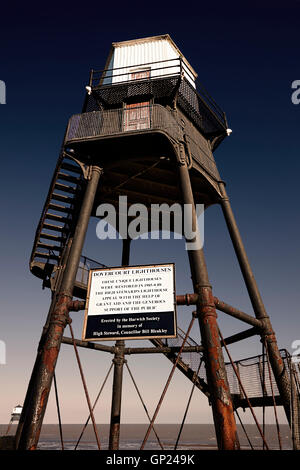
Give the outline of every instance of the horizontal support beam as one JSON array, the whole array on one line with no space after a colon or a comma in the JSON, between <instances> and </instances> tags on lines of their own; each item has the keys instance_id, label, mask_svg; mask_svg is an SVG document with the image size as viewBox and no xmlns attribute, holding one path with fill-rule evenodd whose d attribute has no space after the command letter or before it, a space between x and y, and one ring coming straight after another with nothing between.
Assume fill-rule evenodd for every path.
<instances>
[{"instance_id":1,"label":"horizontal support beam","mask_svg":"<svg viewBox=\"0 0 300 470\"><path fill-rule=\"evenodd\" d=\"M169 354L178 353L180 349L180 347L161 347L157 346L159 347L137 348L126 348L124 349L124 353L129 355L134 354L153 354L158 353ZM184 347L182 350L183 353L197 352L197 353L201 352L205 351L204 350L203 346L192 346L188 347Z\"/></svg>"},{"instance_id":2,"label":"horizontal support beam","mask_svg":"<svg viewBox=\"0 0 300 470\"><path fill-rule=\"evenodd\" d=\"M224 339L224 341L221 340L221 345L224 346L224 342L227 345L229 345L237 342L241 340L246 339L255 335L258 334L258 329L254 327L233 335Z\"/></svg>"},{"instance_id":3,"label":"horizontal support beam","mask_svg":"<svg viewBox=\"0 0 300 470\"><path fill-rule=\"evenodd\" d=\"M216 297L214 297L215 306L219 310L223 312L255 327L261 329L262 325L261 321L239 310L220 300ZM198 294L192 293L194 294L177 295L176 297L177 305L193 305L197 304L198 300Z\"/></svg>"},{"instance_id":4,"label":"horizontal support beam","mask_svg":"<svg viewBox=\"0 0 300 470\"><path fill-rule=\"evenodd\" d=\"M125 348L123 353L128 355L135 354L147 354L164 353L162 354L171 353L178 353L181 347L150 347L148 348ZM76 346L85 348L98 350L115 354L115 346L106 346L102 344L99 344L91 342L75 339ZM203 352L204 348L201 346L191 346L183 348L183 352ZM72 339L64 336L62 339L62 343L66 344L73 345Z\"/></svg>"},{"instance_id":5,"label":"horizontal support beam","mask_svg":"<svg viewBox=\"0 0 300 470\"><path fill-rule=\"evenodd\" d=\"M177 295L176 297L176 301L177 305L194 305L197 303L198 299L198 294L186 294L184 295ZM73 301L71 302L69 310L71 311L75 311L84 310L86 302L84 301Z\"/></svg>"},{"instance_id":6,"label":"horizontal support beam","mask_svg":"<svg viewBox=\"0 0 300 470\"><path fill-rule=\"evenodd\" d=\"M124 355L141 354L156 354L160 353L165 354L174 354L179 352L180 346L171 347L163 346L159 346L155 347L150 347L124 348ZM75 339L76 346L85 348L98 350L115 354L115 346L108 346L91 342ZM228 345L250 337L258 333L257 332L256 328L252 328L236 334L224 339L225 344ZM190 353L194 352L199 353L204 352L204 347L200 345L198 346L188 346L183 348L182 353ZM66 344L73 345L72 339L67 337L62 337L62 343ZM220 343L224 346L223 342Z\"/></svg>"},{"instance_id":7,"label":"horizontal support beam","mask_svg":"<svg viewBox=\"0 0 300 470\"><path fill-rule=\"evenodd\" d=\"M218 298L214 297L214 300L216 308L221 311L231 316L251 325L259 329L263 328L262 322L259 320L233 307L226 303L219 300Z\"/></svg>"},{"instance_id":8,"label":"horizontal support beam","mask_svg":"<svg viewBox=\"0 0 300 470\"><path fill-rule=\"evenodd\" d=\"M262 408L264 406L274 406L274 402L272 396L264 396L266 397L260 396L262 397L253 397L249 398L252 407L258 407ZM242 398L238 395L232 395L234 406L236 408L241 408L245 409L249 408L249 404L246 398ZM276 395L274 398L275 398L275 402L277 406L281 406L283 405L282 400L280 396Z\"/></svg>"},{"instance_id":9,"label":"horizontal support beam","mask_svg":"<svg viewBox=\"0 0 300 470\"><path fill-rule=\"evenodd\" d=\"M215 306L219 310L252 326L260 330L263 326L261 321L249 315L242 311L237 309L226 303L220 300L216 297L214 297ZM193 294L176 295L176 301L177 305L193 305L197 304L198 300L198 294L193 293ZM77 311L85 309L85 301L71 301L69 311Z\"/></svg>"},{"instance_id":10,"label":"horizontal support beam","mask_svg":"<svg viewBox=\"0 0 300 470\"><path fill-rule=\"evenodd\" d=\"M192 294L176 295L176 301L177 305L193 305L197 304L198 300L198 294L194 294L196 293Z\"/></svg>"},{"instance_id":11,"label":"horizontal support beam","mask_svg":"<svg viewBox=\"0 0 300 470\"><path fill-rule=\"evenodd\" d=\"M114 354L115 350L115 347L108 346L104 346L104 345L86 341L75 339L75 342L76 346L85 348L90 349L98 350ZM73 341L71 338L63 336L62 339L62 343L70 345L73 345Z\"/></svg>"}]
</instances>

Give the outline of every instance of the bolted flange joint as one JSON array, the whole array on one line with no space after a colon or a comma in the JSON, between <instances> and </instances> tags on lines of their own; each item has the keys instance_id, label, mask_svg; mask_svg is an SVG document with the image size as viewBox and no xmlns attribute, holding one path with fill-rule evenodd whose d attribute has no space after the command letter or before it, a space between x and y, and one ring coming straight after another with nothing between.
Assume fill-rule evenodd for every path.
<instances>
[{"instance_id":1,"label":"bolted flange joint","mask_svg":"<svg viewBox=\"0 0 300 470\"><path fill-rule=\"evenodd\" d=\"M127 361L127 360L123 358L125 357L116 356L118 357L115 357L112 361L114 365L116 365L120 366L128 362Z\"/></svg>"},{"instance_id":2,"label":"bolted flange joint","mask_svg":"<svg viewBox=\"0 0 300 470\"><path fill-rule=\"evenodd\" d=\"M262 343L266 342L270 344L271 343L276 343L276 338L275 333L271 326L269 317L267 316L260 319L262 325L261 332L261 341Z\"/></svg>"},{"instance_id":3,"label":"bolted flange joint","mask_svg":"<svg viewBox=\"0 0 300 470\"><path fill-rule=\"evenodd\" d=\"M70 319L69 312L73 304L71 296L67 294L63 293L61 293L58 297L55 310L54 311L50 319L49 324L52 324L60 326L63 328L69 323L73 320Z\"/></svg>"},{"instance_id":4,"label":"bolted flange joint","mask_svg":"<svg viewBox=\"0 0 300 470\"><path fill-rule=\"evenodd\" d=\"M198 316L201 315L201 317L213 316L213 317L217 318L217 316L215 304L214 299L211 288L207 286L208 287L200 287L198 290L198 312L199 312Z\"/></svg>"},{"instance_id":5,"label":"bolted flange joint","mask_svg":"<svg viewBox=\"0 0 300 470\"><path fill-rule=\"evenodd\" d=\"M54 314L51 319L50 323L56 325L60 326L64 328L65 328L67 324L71 323L71 320L69 316L58 314Z\"/></svg>"}]
</instances>

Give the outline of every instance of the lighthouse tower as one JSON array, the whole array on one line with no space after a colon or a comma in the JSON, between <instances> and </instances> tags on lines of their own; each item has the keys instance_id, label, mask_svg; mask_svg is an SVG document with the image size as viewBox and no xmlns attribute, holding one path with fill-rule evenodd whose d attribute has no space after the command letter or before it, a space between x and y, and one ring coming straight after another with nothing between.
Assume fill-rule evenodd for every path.
<instances>
[{"instance_id":1,"label":"lighthouse tower","mask_svg":"<svg viewBox=\"0 0 300 470\"><path fill-rule=\"evenodd\" d=\"M253 308L253 317L230 307L216 298L208 276L203 248L187 249L194 291L188 296L177 296L177 303L193 304L201 335L201 345L193 346L195 351L202 351L206 376L197 385L210 399L219 449L239 449L234 412L237 403L230 388L223 356L224 341L220 335L216 310L220 309L252 327L231 338L232 343L258 334L266 346L281 402L290 421L291 413L291 391L293 384L277 345L276 338L250 266L223 181L218 171L213 152L230 133L225 114L198 81L196 72L168 34L159 36L113 43L103 70L92 70L85 86L86 92L82 112L70 117L57 163L36 233L30 261L31 272L42 280L43 286L51 289L52 300L29 385L17 434L18 449L36 449L52 382L56 363L70 311L81 308L87 295L87 283L78 273L93 267L81 254L90 217L97 217L97 206L104 203L112 204L119 214L119 195L126 196L128 210L133 204L140 203L150 209L152 204L187 205L192 208L192 227L196 227L196 204L203 204L205 208L213 204L221 206ZM121 401L122 369L126 352L124 341L118 341L111 350L114 355L114 385L110 442L110 449L117 449ZM195 376L175 354L166 355L189 379ZM122 266L130 266L129 253L130 241L123 232L124 244ZM153 339L154 344L166 354L161 341ZM82 303L74 301L74 297L82 299Z\"/></svg>"}]
</instances>

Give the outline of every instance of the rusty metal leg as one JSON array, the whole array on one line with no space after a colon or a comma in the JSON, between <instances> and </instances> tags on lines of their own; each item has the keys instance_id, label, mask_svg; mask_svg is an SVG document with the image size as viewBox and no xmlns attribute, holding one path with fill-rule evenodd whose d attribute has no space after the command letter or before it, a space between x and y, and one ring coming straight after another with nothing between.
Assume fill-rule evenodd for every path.
<instances>
[{"instance_id":1,"label":"rusty metal leg","mask_svg":"<svg viewBox=\"0 0 300 470\"><path fill-rule=\"evenodd\" d=\"M123 370L123 366L125 362L124 356L124 352L125 342L122 340L117 340L115 348L115 355L113 360L114 366L113 389L112 395L111 418L110 425L109 446L109 450L118 450L119 448L120 425L121 409L122 392Z\"/></svg>"},{"instance_id":2,"label":"rusty metal leg","mask_svg":"<svg viewBox=\"0 0 300 470\"><path fill-rule=\"evenodd\" d=\"M291 426L291 412L290 408L291 386L288 372L281 357L277 343L275 334L273 330L269 316L267 314L248 259L231 207L229 199L227 195L224 183L220 182L219 185L222 197L220 202L234 248L244 279L256 318L262 321L263 328L261 332L262 341L265 342L266 339L271 366L283 404L288 422ZM297 445L300 450L300 439Z\"/></svg>"},{"instance_id":3,"label":"rusty metal leg","mask_svg":"<svg viewBox=\"0 0 300 470\"><path fill-rule=\"evenodd\" d=\"M217 322L217 317L215 305L211 287L209 282L205 259L202 249L197 249L188 251L194 290L199 295L199 302L197 306L198 319L201 333L202 343L205 350L204 355L207 375L207 379L211 394L211 402L218 446L219 450L232 450L239 449L239 445L232 401L227 378L220 340ZM196 215L192 190L188 168L185 164L179 163L179 175L184 204L188 204L192 205L193 211L193 230L195 230L196 224Z\"/></svg>"},{"instance_id":4,"label":"rusty metal leg","mask_svg":"<svg viewBox=\"0 0 300 470\"><path fill-rule=\"evenodd\" d=\"M37 379L37 372L39 368L46 335L46 333L49 327L49 322L55 306L56 301L56 297L52 291L52 298L46 321L43 329L37 351L37 355L28 386L24 402L22 411L16 432L15 439L15 444L16 448L18 448L20 436L22 431L26 415L29 409L33 406L35 406L34 402L36 394L34 395L35 382ZM64 254L62 258L60 266L65 266L69 255L72 240L70 239L67 244ZM59 269L56 279L56 290L59 290L61 284L63 269Z\"/></svg>"},{"instance_id":5,"label":"rusty metal leg","mask_svg":"<svg viewBox=\"0 0 300 470\"><path fill-rule=\"evenodd\" d=\"M64 329L68 321L70 301L72 300L72 293L87 228L101 172L101 168L94 166L92 170L91 178L87 186L76 228L69 256L62 280L58 295L56 296L55 305L49 319L49 327L45 333L43 343L40 352L40 359L37 364L34 376L34 383L31 383L32 393L28 403L25 417L19 439L18 450L35 450L37 446L48 399L56 363L58 356Z\"/></svg>"},{"instance_id":6,"label":"rusty metal leg","mask_svg":"<svg viewBox=\"0 0 300 470\"><path fill-rule=\"evenodd\" d=\"M112 395L111 418L110 426L109 447L110 450L118 450L119 448L120 425L121 411L122 390L123 370L123 366L126 362L124 355L125 341L121 340L117 340L115 346L115 355L113 360L114 366L113 391ZM122 266L128 266L129 264L131 238L123 239L122 262Z\"/></svg>"},{"instance_id":7,"label":"rusty metal leg","mask_svg":"<svg viewBox=\"0 0 300 470\"><path fill-rule=\"evenodd\" d=\"M20 418L16 432L15 438L15 442L16 448L18 448L20 436L23 429L25 418L33 404L34 399L33 392L34 394L35 383L37 379L37 374L40 364L42 356L43 347L45 340L45 336L48 328L47 324L49 318L53 311L55 304L55 298L53 297L49 311L47 320L42 333L40 341L38 347L36 359L28 386Z\"/></svg>"},{"instance_id":8,"label":"rusty metal leg","mask_svg":"<svg viewBox=\"0 0 300 470\"><path fill-rule=\"evenodd\" d=\"M45 324L43 329L38 347L37 354L35 362L30 379L27 390L22 410L15 437L15 447L18 448L19 441L26 415L30 407L34 406L34 400L35 396L33 393L35 386L35 382L37 378L37 373L42 356L46 333L49 327L49 323L56 301L56 297L52 292L52 299ZM65 266L69 255L72 240L69 240L64 254L61 262L61 266ZM61 284L63 270L61 268L58 272L56 280L56 288L58 291Z\"/></svg>"},{"instance_id":9,"label":"rusty metal leg","mask_svg":"<svg viewBox=\"0 0 300 470\"><path fill-rule=\"evenodd\" d=\"M291 380L291 407L292 423L291 428L292 434L293 450L299 450L299 443L300 435L299 437L300 425L300 414L299 397L299 393L296 380L296 372L294 364L291 362L291 358L289 356L289 368Z\"/></svg>"}]
</instances>

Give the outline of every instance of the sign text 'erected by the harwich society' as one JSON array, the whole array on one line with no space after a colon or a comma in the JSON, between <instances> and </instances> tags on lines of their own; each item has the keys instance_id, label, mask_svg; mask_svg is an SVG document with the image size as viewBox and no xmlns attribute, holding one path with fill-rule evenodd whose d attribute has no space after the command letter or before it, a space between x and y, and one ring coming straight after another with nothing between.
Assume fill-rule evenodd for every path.
<instances>
[{"instance_id":1,"label":"sign text 'erected by the harwich society'","mask_svg":"<svg viewBox=\"0 0 300 470\"><path fill-rule=\"evenodd\" d=\"M175 270L174 263L157 265L94 269L90 271L83 334L83 340L107 340L176 337L176 307L175 284Z\"/></svg>"}]
</instances>

